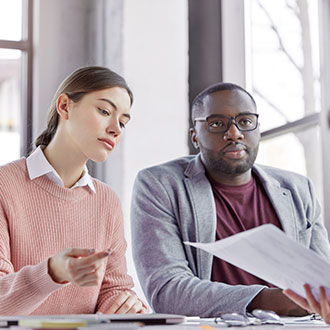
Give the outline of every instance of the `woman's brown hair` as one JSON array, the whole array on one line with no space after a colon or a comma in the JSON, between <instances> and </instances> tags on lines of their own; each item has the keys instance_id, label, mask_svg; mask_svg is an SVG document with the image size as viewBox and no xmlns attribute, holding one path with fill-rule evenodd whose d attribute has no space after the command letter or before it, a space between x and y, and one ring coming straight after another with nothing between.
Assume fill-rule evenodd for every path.
<instances>
[{"instance_id":1,"label":"woman's brown hair","mask_svg":"<svg viewBox=\"0 0 330 330\"><path fill-rule=\"evenodd\" d=\"M98 66L86 66L78 69L68 76L60 85L54 96L50 106L47 122L47 127L35 141L35 146L37 147L41 145L47 146L50 142L55 134L57 129L59 118L56 106L57 98L64 93L74 102L78 102L85 94L99 90L115 87L120 87L125 89L129 95L132 106L133 100L133 94L123 77L107 68Z\"/></svg>"}]
</instances>

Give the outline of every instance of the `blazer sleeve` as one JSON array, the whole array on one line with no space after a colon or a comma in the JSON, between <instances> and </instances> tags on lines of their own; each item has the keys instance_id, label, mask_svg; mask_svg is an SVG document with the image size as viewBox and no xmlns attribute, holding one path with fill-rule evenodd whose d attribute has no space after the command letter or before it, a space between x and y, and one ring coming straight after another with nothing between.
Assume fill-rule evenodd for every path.
<instances>
[{"instance_id":1,"label":"blazer sleeve","mask_svg":"<svg viewBox=\"0 0 330 330\"><path fill-rule=\"evenodd\" d=\"M198 315L204 317L216 316L221 312L235 312L246 313L246 308L253 298L265 287L257 285L246 286L240 285L234 286L199 278L192 265L193 260L188 257L183 242L178 219L178 208L187 206L180 205L174 194L169 193L170 187L165 187L152 172L147 169L139 173L134 184L131 209L131 224L133 251L133 257L140 282L149 303L156 312L190 315Z\"/></svg>"},{"instance_id":2,"label":"blazer sleeve","mask_svg":"<svg viewBox=\"0 0 330 330\"><path fill-rule=\"evenodd\" d=\"M309 179L308 181L308 186L310 194L310 207L307 207L306 218L307 216L307 222L306 229L300 232L299 239L301 243L306 244L306 240L310 242L309 247L317 253L325 258L325 259L330 260L330 251L328 235L326 228L325 228L321 209L320 205L317 199L315 191L313 185Z\"/></svg>"}]
</instances>

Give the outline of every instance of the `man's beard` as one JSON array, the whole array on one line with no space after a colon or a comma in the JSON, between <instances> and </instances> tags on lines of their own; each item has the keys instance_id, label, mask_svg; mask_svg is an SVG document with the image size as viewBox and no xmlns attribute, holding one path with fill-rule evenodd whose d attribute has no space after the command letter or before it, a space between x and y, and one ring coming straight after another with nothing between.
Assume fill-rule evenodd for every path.
<instances>
[{"instance_id":1,"label":"man's beard","mask_svg":"<svg viewBox=\"0 0 330 330\"><path fill-rule=\"evenodd\" d=\"M226 160L221 151L216 154L208 149L200 146L200 149L203 156L204 163L208 170L218 173L230 175L231 174L241 174L246 172L250 170L253 166L258 153L259 144L253 149L245 149L247 155L244 159L240 159L229 161Z\"/></svg>"}]
</instances>

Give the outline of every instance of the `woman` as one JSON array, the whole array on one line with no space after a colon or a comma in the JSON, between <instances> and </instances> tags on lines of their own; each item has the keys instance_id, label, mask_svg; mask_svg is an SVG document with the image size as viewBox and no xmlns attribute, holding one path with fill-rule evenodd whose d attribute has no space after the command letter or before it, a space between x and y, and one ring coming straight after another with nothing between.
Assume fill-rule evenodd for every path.
<instances>
[{"instance_id":1,"label":"woman","mask_svg":"<svg viewBox=\"0 0 330 330\"><path fill-rule=\"evenodd\" d=\"M320 293L320 301L318 302L314 296L311 289L310 285L306 284L305 283L304 287L306 295L306 299L300 296L290 289L284 290L284 294L288 296L292 300L310 313L317 313L322 316L322 317L326 323L330 324L330 303L327 298L326 291L325 287L319 287Z\"/></svg>"},{"instance_id":2,"label":"woman","mask_svg":"<svg viewBox=\"0 0 330 330\"><path fill-rule=\"evenodd\" d=\"M125 252L126 248L121 207L118 197L107 185L89 176L86 165L88 159L98 162L104 161L120 141L125 127L130 119L130 110L133 100L132 94L124 79L107 68L91 66L79 69L66 78L59 87L51 104L47 128L36 140L36 150L27 158L22 158L0 168L0 315L25 315L95 313L146 313L146 306L131 290L133 282L126 272Z\"/></svg>"}]
</instances>

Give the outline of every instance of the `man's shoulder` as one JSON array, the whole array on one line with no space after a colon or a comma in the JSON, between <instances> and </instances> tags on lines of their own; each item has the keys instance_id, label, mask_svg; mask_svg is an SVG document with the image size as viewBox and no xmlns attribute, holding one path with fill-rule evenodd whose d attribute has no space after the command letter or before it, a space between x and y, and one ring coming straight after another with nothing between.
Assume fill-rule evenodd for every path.
<instances>
[{"instance_id":1,"label":"man's shoulder","mask_svg":"<svg viewBox=\"0 0 330 330\"><path fill-rule=\"evenodd\" d=\"M269 166L258 164L254 165L254 172L262 179L266 181L272 180L276 180L280 185L290 185L288 186L304 184L302 185L308 184L309 180L306 176L290 171L270 166Z\"/></svg>"},{"instance_id":2,"label":"man's shoulder","mask_svg":"<svg viewBox=\"0 0 330 330\"><path fill-rule=\"evenodd\" d=\"M187 176L187 172L190 173L191 168L195 168L196 158L196 154L191 156L187 156L178 158L158 165L153 166L143 169L137 174L136 183L143 183L151 186L155 183L158 182L166 186L181 186L182 182Z\"/></svg>"},{"instance_id":3,"label":"man's shoulder","mask_svg":"<svg viewBox=\"0 0 330 330\"><path fill-rule=\"evenodd\" d=\"M187 167L196 157L195 155L190 155L192 156L186 156L174 159L161 164L155 165L144 169L140 171L140 175L146 175L144 174L150 173L157 176L165 174L167 175L170 173L179 175L183 174Z\"/></svg>"}]
</instances>

